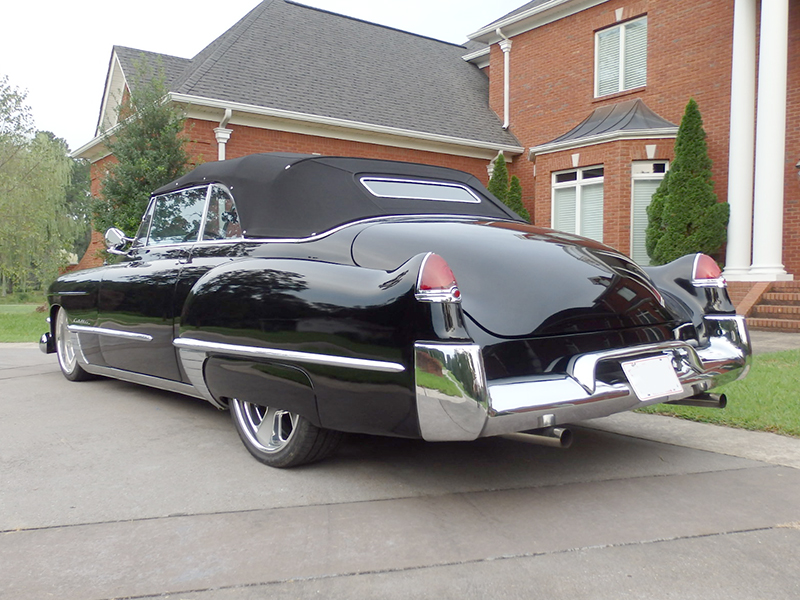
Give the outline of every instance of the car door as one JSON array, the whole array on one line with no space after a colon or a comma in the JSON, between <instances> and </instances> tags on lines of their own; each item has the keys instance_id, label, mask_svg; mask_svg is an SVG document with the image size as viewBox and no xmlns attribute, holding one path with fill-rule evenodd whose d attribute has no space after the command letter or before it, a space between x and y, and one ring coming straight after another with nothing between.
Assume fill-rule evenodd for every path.
<instances>
[{"instance_id":1,"label":"car door","mask_svg":"<svg viewBox=\"0 0 800 600\"><path fill-rule=\"evenodd\" d=\"M102 333L100 340L102 356L108 366L161 378L178 381L182 380L175 350L172 344L175 330L175 290L182 270L189 262L193 245L198 241L202 226L209 186L199 186L153 197L132 248L124 260L106 271L100 286L98 305L98 323Z\"/></svg>"}]
</instances>

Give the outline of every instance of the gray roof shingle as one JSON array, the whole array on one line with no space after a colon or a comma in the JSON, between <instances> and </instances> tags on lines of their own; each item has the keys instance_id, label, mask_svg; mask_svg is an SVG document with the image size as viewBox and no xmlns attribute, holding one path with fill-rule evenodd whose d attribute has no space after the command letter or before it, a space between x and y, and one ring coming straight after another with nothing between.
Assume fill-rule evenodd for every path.
<instances>
[{"instance_id":1,"label":"gray roof shingle","mask_svg":"<svg viewBox=\"0 0 800 600\"><path fill-rule=\"evenodd\" d=\"M464 61L465 47L421 36L302 5L286 0L264 0L233 26L191 60L144 53L148 61L161 56L171 92L277 109L496 144L521 145L511 133L502 129L501 121L488 105L488 78L475 66ZM128 64L133 50L117 48L124 53Z\"/></svg>"},{"instance_id":2,"label":"gray roof shingle","mask_svg":"<svg viewBox=\"0 0 800 600\"><path fill-rule=\"evenodd\" d=\"M556 144L571 141L575 141L616 132L628 132L661 130L670 131L677 130L677 126L663 118L648 107L642 100L638 98L596 108L582 123L547 144Z\"/></svg>"}]
</instances>

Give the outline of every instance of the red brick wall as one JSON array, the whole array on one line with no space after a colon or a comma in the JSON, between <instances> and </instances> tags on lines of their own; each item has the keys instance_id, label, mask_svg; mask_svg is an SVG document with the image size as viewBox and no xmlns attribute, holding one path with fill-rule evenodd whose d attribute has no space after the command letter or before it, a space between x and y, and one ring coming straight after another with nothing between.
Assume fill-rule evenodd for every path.
<instances>
[{"instance_id":1,"label":"red brick wall","mask_svg":"<svg viewBox=\"0 0 800 600\"><path fill-rule=\"evenodd\" d=\"M690 96L698 101L708 137L709 152L715 166L714 177L719 200L726 200L733 3L710 0L637 1L611 0L603 4L512 38L511 63L511 129L524 146L531 147L548 142L572 129L599 107L639 97L654 111L678 125ZM519 160L509 171L520 176L525 191L524 200L537 224L550 225L550 171L572 168L571 154L581 153L580 165L605 164L606 221L604 231L605 241L624 251L629 251L630 161L644 159L644 144L655 143L658 147L656 159L672 159L671 140L654 140L605 144L536 158L536 181L530 166ZM623 21L648 15L648 62L647 87L594 99L594 33L617 22L615 10L623 8ZM490 82L490 103L498 115L502 114L503 78L497 75ZM491 53L492 73L502 74L503 54L495 44Z\"/></svg>"},{"instance_id":2,"label":"red brick wall","mask_svg":"<svg viewBox=\"0 0 800 600\"><path fill-rule=\"evenodd\" d=\"M279 151L284 152L311 153L336 156L364 157L430 164L458 169L471 173L485 183L488 179L487 172L488 161L479 159L417 150L398 148L374 144L255 128L241 125L229 124L228 128L234 130L226 147L226 158L231 159L255 153ZM191 119L187 126L188 135L191 141L190 149L191 155L200 157L204 162L217 160L218 147L213 130L219 123Z\"/></svg>"},{"instance_id":3,"label":"red brick wall","mask_svg":"<svg viewBox=\"0 0 800 600\"><path fill-rule=\"evenodd\" d=\"M784 216L784 235L783 258L787 271L795 274L796 279L800 278L800 180L795 166L800 158L800 3L790 1L789 28L788 79L785 173Z\"/></svg>"}]
</instances>

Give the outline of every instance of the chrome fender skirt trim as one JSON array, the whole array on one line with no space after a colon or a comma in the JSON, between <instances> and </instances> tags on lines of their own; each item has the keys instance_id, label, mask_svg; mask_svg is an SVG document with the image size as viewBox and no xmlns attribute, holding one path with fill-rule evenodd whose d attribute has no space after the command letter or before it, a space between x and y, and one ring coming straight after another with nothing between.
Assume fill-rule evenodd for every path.
<instances>
[{"instance_id":1,"label":"chrome fender skirt trim","mask_svg":"<svg viewBox=\"0 0 800 600\"><path fill-rule=\"evenodd\" d=\"M475 345L452 345L437 343L417 343L415 349L416 400L421 434L428 441L472 440L476 438L554 426L612 414L651 404L679 400L702 394L715 387L743 377L749 368L751 357L749 334L743 316L706 316L709 338L706 345L696 348L683 341L669 341L615 350L594 352L573 357L565 372L487 382L479 347ZM597 375L599 364L659 355L667 356L671 359L682 388L681 392L641 402L626 381L604 382Z\"/></svg>"},{"instance_id":2,"label":"chrome fender skirt trim","mask_svg":"<svg viewBox=\"0 0 800 600\"><path fill-rule=\"evenodd\" d=\"M391 373L399 373L405 371L405 367L399 363L312 353L251 346L245 346L205 341L187 338L178 338L173 341L173 345L177 348L202 352L264 360L278 360L297 363L312 364Z\"/></svg>"},{"instance_id":3,"label":"chrome fender skirt trim","mask_svg":"<svg viewBox=\"0 0 800 600\"><path fill-rule=\"evenodd\" d=\"M83 333L134 340L138 341L147 342L152 341L152 336L145 334L123 331L97 327L80 325L68 325L68 331L75 333Z\"/></svg>"}]
</instances>

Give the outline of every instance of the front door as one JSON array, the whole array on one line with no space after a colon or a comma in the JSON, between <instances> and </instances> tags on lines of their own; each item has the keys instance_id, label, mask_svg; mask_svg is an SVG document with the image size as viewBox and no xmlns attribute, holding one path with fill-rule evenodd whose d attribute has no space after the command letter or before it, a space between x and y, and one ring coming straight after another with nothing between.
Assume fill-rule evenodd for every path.
<instances>
[{"instance_id":1,"label":"front door","mask_svg":"<svg viewBox=\"0 0 800 600\"><path fill-rule=\"evenodd\" d=\"M200 233L209 186L201 186L158 196L152 199L136 241L124 261L108 270L100 285L98 321L102 356L108 366L171 380L181 381L175 349L172 344L175 334L175 290L182 270L186 265Z\"/></svg>"}]
</instances>

